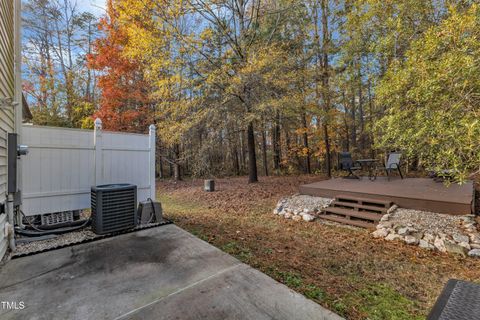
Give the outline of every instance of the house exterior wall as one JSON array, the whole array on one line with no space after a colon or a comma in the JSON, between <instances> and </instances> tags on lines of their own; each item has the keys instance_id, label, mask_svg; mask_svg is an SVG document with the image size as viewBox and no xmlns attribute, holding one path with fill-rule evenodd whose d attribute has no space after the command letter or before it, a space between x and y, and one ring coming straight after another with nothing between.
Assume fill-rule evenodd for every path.
<instances>
[{"instance_id":1,"label":"house exterior wall","mask_svg":"<svg viewBox=\"0 0 480 320\"><path fill-rule=\"evenodd\" d=\"M14 73L14 21L13 16L14 8L12 0L1 0L0 5L0 99L14 99L14 88L15 84ZM3 103L0 107L0 203L6 202L7 166L7 132L14 132L15 124L15 118L13 108Z\"/></svg>"},{"instance_id":2,"label":"house exterior wall","mask_svg":"<svg viewBox=\"0 0 480 320\"><path fill-rule=\"evenodd\" d=\"M14 106L14 101L18 101L18 97L21 92L18 84L20 83L20 75L15 73L19 63L17 55L19 55L19 22L20 5L17 0L0 0L0 260L6 251L8 244L5 232L5 226L6 222L12 219L11 207L7 205L7 143L7 134L11 132L16 132L16 122L18 106Z\"/></svg>"}]
</instances>

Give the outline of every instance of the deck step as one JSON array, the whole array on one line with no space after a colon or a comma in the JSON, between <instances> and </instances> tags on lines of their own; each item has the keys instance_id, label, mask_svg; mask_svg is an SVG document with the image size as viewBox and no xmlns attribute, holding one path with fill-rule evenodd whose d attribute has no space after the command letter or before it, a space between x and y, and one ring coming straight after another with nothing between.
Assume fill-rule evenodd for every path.
<instances>
[{"instance_id":1,"label":"deck step","mask_svg":"<svg viewBox=\"0 0 480 320\"><path fill-rule=\"evenodd\" d=\"M319 215L319 218L344 224L351 225L363 228L372 229L376 228L376 224L360 220L355 220L341 217L333 215Z\"/></svg>"},{"instance_id":2,"label":"deck step","mask_svg":"<svg viewBox=\"0 0 480 320\"><path fill-rule=\"evenodd\" d=\"M319 218L364 228L374 228L391 206L392 202L388 200L377 199L344 195L338 195L329 207L325 208Z\"/></svg>"},{"instance_id":3,"label":"deck step","mask_svg":"<svg viewBox=\"0 0 480 320\"><path fill-rule=\"evenodd\" d=\"M375 206L364 205L352 202L345 202L334 200L331 204L331 206L337 207L341 207L354 209L360 211L366 211L380 213L385 214L388 210L388 208Z\"/></svg>"},{"instance_id":4,"label":"deck step","mask_svg":"<svg viewBox=\"0 0 480 320\"><path fill-rule=\"evenodd\" d=\"M336 201L341 202L346 202L355 203L363 205L380 207L385 208L390 208L392 204L392 201L388 200L376 199L363 197L359 197L347 195L337 195L335 198Z\"/></svg>"},{"instance_id":5,"label":"deck step","mask_svg":"<svg viewBox=\"0 0 480 320\"><path fill-rule=\"evenodd\" d=\"M328 207L324 209L324 211L326 215L331 214L339 215L347 217L353 217L366 220L373 222L378 222L382 218L382 214L375 213L363 211L359 211L350 209L335 207Z\"/></svg>"}]
</instances>

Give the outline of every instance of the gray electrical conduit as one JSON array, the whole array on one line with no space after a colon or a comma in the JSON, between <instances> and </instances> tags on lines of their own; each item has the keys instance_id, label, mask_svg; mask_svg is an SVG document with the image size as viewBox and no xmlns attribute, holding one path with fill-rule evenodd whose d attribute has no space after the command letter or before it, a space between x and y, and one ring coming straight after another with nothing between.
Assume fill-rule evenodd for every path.
<instances>
[{"instance_id":1,"label":"gray electrical conduit","mask_svg":"<svg viewBox=\"0 0 480 320\"><path fill-rule=\"evenodd\" d=\"M25 228L27 229L39 231L45 231L62 228L69 227L75 227L83 224L86 220L77 220L75 221L74 221L59 223L52 225L36 225L32 226L31 224L26 225Z\"/></svg>"}]
</instances>

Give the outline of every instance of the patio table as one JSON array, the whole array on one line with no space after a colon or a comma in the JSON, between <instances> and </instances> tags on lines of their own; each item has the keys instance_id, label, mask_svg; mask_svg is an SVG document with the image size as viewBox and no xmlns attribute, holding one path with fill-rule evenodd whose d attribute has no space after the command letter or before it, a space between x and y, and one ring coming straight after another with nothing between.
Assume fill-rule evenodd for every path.
<instances>
[{"instance_id":1,"label":"patio table","mask_svg":"<svg viewBox=\"0 0 480 320\"><path fill-rule=\"evenodd\" d=\"M368 171L368 176L370 181L371 180L372 181L376 179L376 163L379 161L376 159L360 159L355 161L358 163L359 163L362 168Z\"/></svg>"}]
</instances>

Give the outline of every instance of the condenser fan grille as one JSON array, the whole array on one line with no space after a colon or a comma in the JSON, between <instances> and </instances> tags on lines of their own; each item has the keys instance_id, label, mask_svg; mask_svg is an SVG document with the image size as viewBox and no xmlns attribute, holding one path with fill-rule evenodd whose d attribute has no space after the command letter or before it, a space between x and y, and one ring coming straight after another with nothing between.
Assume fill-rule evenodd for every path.
<instances>
[{"instance_id":1,"label":"condenser fan grille","mask_svg":"<svg viewBox=\"0 0 480 320\"><path fill-rule=\"evenodd\" d=\"M135 185L119 184L107 185L92 187L91 194L92 222L93 231L98 234L103 234L122 230L134 227L137 220L136 214L137 194L137 189Z\"/></svg>"}]
</instances>

